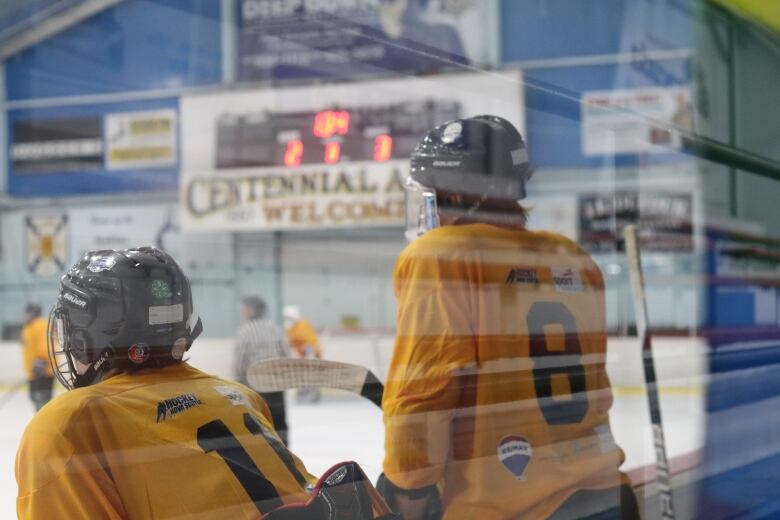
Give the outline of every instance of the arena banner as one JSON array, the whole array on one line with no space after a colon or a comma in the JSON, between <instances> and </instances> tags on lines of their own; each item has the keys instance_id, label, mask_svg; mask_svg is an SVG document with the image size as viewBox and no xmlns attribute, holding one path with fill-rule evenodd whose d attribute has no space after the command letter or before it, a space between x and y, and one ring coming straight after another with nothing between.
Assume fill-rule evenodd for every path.
<instances>
[{"instance_id":1,"label":"arena banner","mask_svg":"<svg viewBox=\"0 0 780 520\"><path fill-rule=\"evenodd\" d=\"M279 88L270 90L191 95L181 99L182 165L180 188L181 223L186 230L304 229L400 225L404 220L404 196L402 182L408 174L408 159L413 149L429 129L448 120L487 113L501 115L523 130L524 124L521 79L518 72L491 75L467 73L340 84Z\"/></svg>"},{"instance_id":2,"label":"arena banner","mask_svg":"<svg viewBox=\"0 0 780 520\"><path fill-rule=\"evenodd\" d=\"M579 202L579 243L588 250L597 252L623 250L623 230L627 224L639 223L642 250L672 252L692 252L693 248L692 228L693 224L693 196L687 193L619 191L614 193L586 195L581 196Z\"/></svg>"},{"instance_id":3,"label":"arena banner","mask_svg":"<svg viewBox=\"0 0 780 520\"><path fill-rule=\"evenodd\" d=\"M178 102L174 99L8 110L8 194L15 197L45 197L113 193L163 191L175 191L178 179Z\"/></svg>"},{"instance_id":4,"label":"arena banner","mask_svg":"<svg viewBox=\"0 0 780 520\"><path fill-rule=\"evenodd\" d=\"M136 169L157 166L172 166L176 163L177 153L176 112L170 108L165 110L113 113L107 114L105 118L105 141L106 147L105 160L107 169Z\"/></svg>"},{"instance_id":5,"label":"arena banner","mask_svg":"<svg viewBox=\"0 0 780 520\"><path fill-rule=\"evenodd\" d=\"M10 165L15 175L31 175L75 171L96 171L101 169L103 148L102 137L102 122L100 117L90 115L71 117L38 117L15 120L11 124L12 142L10 148Z\"/></svg>"},{"instance_id":6,"label":"arena banner","mask_svg":"<svg viewBox=\"0 0 780 520\"><path fill-rule=\"evenodd\" d=\"M655 152L666 152L680 147L679 136L667 130L669 125L690 130L692 114L690 88L686 86L673 86L615 90L593 91L584 93L581 106L582 142L583 155L589 156Z\"/></svg>"},{"instance_id":7,"label":"arena banner","mask_svg":"<svg viewBox=\"0 0 780 520\"><path fill-rule=\"evenodd\" d=\"M238 74L240 80L341 79L369 74L433 72L469 65L496 64L498 43L497 16L498 0L239 0L239 24Z\"/></svg>"}]
</instances>

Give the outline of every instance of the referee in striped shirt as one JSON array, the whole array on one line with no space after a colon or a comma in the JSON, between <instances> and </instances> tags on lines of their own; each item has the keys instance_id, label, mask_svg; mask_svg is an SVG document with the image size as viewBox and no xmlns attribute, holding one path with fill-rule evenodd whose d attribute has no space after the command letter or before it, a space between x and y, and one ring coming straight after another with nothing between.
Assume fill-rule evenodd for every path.
<instances>
[{"instance_id":1,"label":"referee in striped shirt","mask_svg":"<svg viewBox=\"0 0 780 520\"><path fill-rule=\"evenodd\" d=\"M261 360L290 357L290 348L283 330L280 326L265 318L266 312L266 304L262 299L256 296L250 296L242 299L241 315L242 323L237 332L233 369L235 380L247 386L246 368ZM284 443L288 445L288 430L286 419L284 392L271 392L269 393L260 393L269 406L275 429Z\"/></svg>"}]
</instances>

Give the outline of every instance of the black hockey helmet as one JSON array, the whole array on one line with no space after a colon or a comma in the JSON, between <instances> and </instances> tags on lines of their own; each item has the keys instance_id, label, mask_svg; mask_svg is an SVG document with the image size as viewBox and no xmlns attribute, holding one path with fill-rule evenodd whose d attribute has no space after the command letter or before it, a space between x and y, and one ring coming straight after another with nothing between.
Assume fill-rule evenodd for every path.
<instances>
[{"instance_id":1,"label":"black hockey helmet","mask_svg":"<svg viewBox=\"0 0 780 520\"><path fill-rule=\"evenodd\" d=\"M454 120L438 126L429 132L411 154L411 176L414 181L439 193L467 195L485 200L491 199L517 201L526 197L525 183L533 173L529 165L526 145L521 135L510 122L498 116L482 115L470 118Z\"/></svg>"},{"instance_id":2,"label":"black hockey helmet","mask_svg":"<svg viewBox=\"0 0 780 520\"><path fill-rule=\"evenodd\" d=\"M189 281L172 257L155 247L141 247L136 249L94 251L86 253L61 279L57 302L50 315L49 332L49 354L54 371L61 383L68 388L87 386L98 381L107 369L131 370L158 367L181 361L183 355L202 330L201 322L194 313Z\"/></svg>"}]
</instances>

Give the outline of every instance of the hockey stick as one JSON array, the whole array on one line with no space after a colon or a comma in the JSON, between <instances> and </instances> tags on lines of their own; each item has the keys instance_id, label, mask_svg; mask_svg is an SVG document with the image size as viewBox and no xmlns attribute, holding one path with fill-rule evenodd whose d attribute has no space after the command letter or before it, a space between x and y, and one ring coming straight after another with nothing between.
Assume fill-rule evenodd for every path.
<instances>
[{"instance_id":1,"label":"hockey stick","mask_svg":"<svg viewBox=\"0 0 780 520\"><path fill-rule=\"evenodd\" d=\"M643 363L656 457L657 477L661 507L661 515L663 519L674 520L675 516L673 505L670 476L661 416L655 369L653 357L651 336L648 327L648 317L637 230L636 225L628 225L624 230L625 247L629 265L629 272L634 304L638 336L641 340Z\"/></svg>"},{"instance_id":2,"label":"hockey stick","mask_svg":"<svg viewBox=\"0 0 780 520\"><path fill-rule=\"evenodd\" d=\"M381 408L381 404L384 387L374 374L365 367L347 363L317 359L278 358L258 362L249 367L247 371L247 377L250 387L259 392L276 392L296 388L320 388L324 387L343 390L358 394Z\"/></svg>"}]
</instances>

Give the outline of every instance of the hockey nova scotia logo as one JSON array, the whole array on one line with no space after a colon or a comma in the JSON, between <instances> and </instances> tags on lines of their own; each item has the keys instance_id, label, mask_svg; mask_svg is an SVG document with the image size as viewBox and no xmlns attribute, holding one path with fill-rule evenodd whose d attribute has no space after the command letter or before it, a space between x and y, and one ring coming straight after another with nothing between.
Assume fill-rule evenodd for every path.
<instances>
[{"instance_id":1,"label":"hockey nova scotia logo","mask_svg":"<svg viewBox=\"0 0 780 520\"><path fill-rule=\"evenodd\" d=\"M505 285L522 284L527 284L538 285L538 277L537 270L532 268L512 268L510 271L505 281Z\"/></svg>"},{"instance_id":2,"label":"hockey nova scotia logo","mask_svg":"<svg viewBox=\"0 0 780 520\"><path fill-rule=\"evenodd\" d=\"M198 405L203 404L194 394L186 393L175 397L158 402L157 409L157 415L156 422L158 423L167 419L172 418L184 411Z\"/></svg>"},{"instance_id":3,"label":"hockey nova scotia logo","mask_svg":"<svg viewBox=\"0 0 780 520\"><path fill-rule=\"evenodd\" d=\"M524 474L532 456L532 447L526 438L516 435L507 435L499 443L497 449L497 456L502 465L519 481L525 481Z\"/></svg>"}]
</instances>

